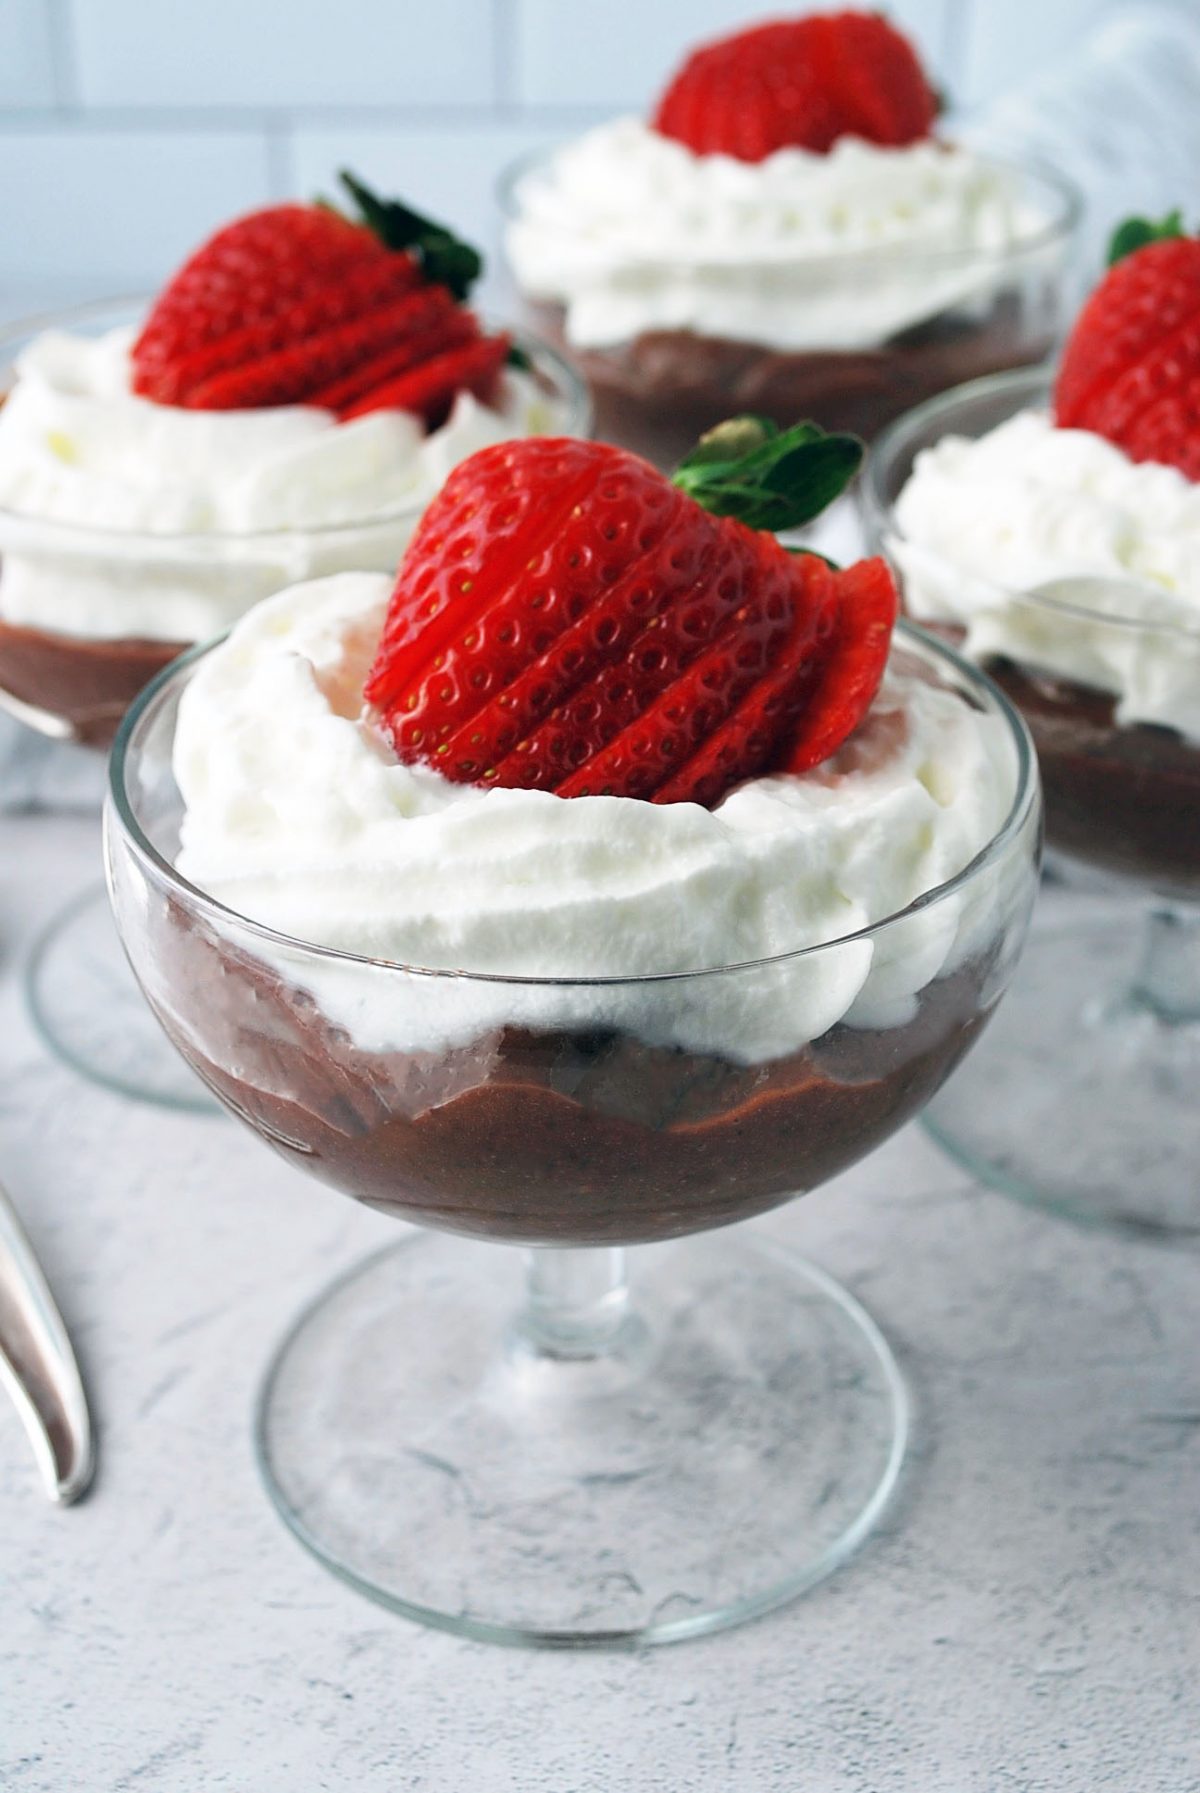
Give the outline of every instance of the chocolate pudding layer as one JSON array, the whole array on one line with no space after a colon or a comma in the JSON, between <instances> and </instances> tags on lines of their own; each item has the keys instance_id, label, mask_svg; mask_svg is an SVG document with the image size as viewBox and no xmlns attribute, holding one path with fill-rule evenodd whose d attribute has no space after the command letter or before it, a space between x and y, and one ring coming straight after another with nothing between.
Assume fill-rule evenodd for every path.
<instances>
[{"instance_id":1,"label":"chocolate pudding layer","mask_svg":"<svg viewBox=\"0 0 1200 1793\"><path fill-rule=\"evenodd\" d=\"M993 659L984 668L1024 715L1037 747L1046 796L1047 835L1052 845L1105 871L1129 875L1164 892L1200 897L1200 747L1172 729L1144 724L1124 725L1116 721L1116 699L1096 689L1031 672L1006 659Z\"/></svg>"},{"instance_id":2,"label":"chocolate pudding layer","mask_svg":"<svg viewBox=\"0 0 1200 1793\"><path fill-rule=\"evenodd\" d=\"M70 723L74 738L90 746L109 747L124 713L138 692L189 644L136 639L95 639L62 635L0 620L0 693L7 693L24 705Z\"/></svg>"},{"instance_id":3,"label":"chocolate pudding layer","mask_svg":"<svg viewBox=\"0 0 1200 1793\"><path fill-rule=\"evenodd\" d=\"M885 424L928 397L962 382L1043 359L1053 347L1053 331L1033 332L1015 297L1001 296L983 318L943 318L911 328L877 348L847 351L784 351L686 332L648 332L612 350L578 349L565 340L561 307L534 306L538 326L576 365L591 387L598 438L616 441L664 467L675 466L704 432L732 415L747 412L770 416L783 427L810 416L827 429L848 431L869 439Z\"/></svg>"},{"instance_id":4,"label":"chocolate pudding layer","mask_svg":"<svg viewBox=\"0 0 1200 1793\"><path fill-rule=\"evenodd\" d=\"M675 1048L651 1047L621 1032L540 1032L514 1027L495 1028L470 1043L429 1052L365 1053L324 1019L309 996L178 910L165 907L152 921L159 935L149 996L171 1038L217 1095L284 1156L367 1204L410 1221L514 1243L578 1245L653 1242L740 1220L815 1187L864 1155L918 1110L952 1070L988 1016L988 964L977 962L927 986L911 1020L891 1029L858 1029L840 1023L790 1057L750 1067ZM430 979L428 1003L439 1002L439 980Z\"/></svg>"},{"instance_id":5,"label":"chocolate pudding layer","mask_svg":"<svg viewBox=\"0 0 1200 1793\"><path fill-rule=\"evenodd\" d=\"M1117 700L1107 692L1021 667L1011 659L992 656L982 666L1023 715L1036 746L1044 791L1047 841L1054 848L1111 874L1130 876L1166 894L1200 897L1200 747L1174 730L1149 724L1123 724L1116 720ZM919 625L930 634L960 648L967 631L958 624L924 622Z\"/></svg>"}]
</instances>

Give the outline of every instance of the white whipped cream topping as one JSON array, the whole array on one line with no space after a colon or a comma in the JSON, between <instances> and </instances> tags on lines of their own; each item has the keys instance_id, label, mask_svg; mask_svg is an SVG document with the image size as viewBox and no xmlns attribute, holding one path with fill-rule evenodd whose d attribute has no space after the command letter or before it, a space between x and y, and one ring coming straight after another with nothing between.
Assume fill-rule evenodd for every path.
<instances>
[{"instance_id":1,"label":"white whipped cream topping","mask_svg":"<svg viewBox=\"0 0 1200 1793\"><path fill-rule=\"evenodd\" d=\"M362 705L361 686L380 634L389 581L350 573L286 590L257 608L200 665L180 701L173 767L186 805L178 869L231 909L305 941L412 965L539 977L637 976L733 965L842 937L896 912L967 865L1001 827L1015 795L1015 754L1006 725L911 672L890 674L869 721L833 761L804 778L777 776L746 783L711 813L699 807L454 785L428 769L398 764ZM366 1050L430 1049L471 1040L497 1025L621 1027L652 1044L674 1044L747 1062L767 1061L819 1036L840 1019L880 1027L911 1019L919 989L990 942L999 923L996 888L985 875L877 937L778 966L669 984L557 989L457 979L432 980L339 960L316 961L252 939L248 944Z\"/></svg>"},{"instance_id":2,"label":"white whipped cream topping","mask_svg":"<svg viewBox=\"0 0 1200 1793\"><path fill-rule=\"evenodd\" d=\"M975 441L951 435L920 454L894 509L898 533L887 545L903 576L907 609L919 620L951 622L967 627L965 651L976 660L1002 654L1033 670L1099 689L1116 697L1118 721L1161 724L1200 741L1200 488L1173 467L1131 461L1119 448L1092 432L1056 428L1046 412L1026 409ZM1037 589L1054 602L1039 602L1024 595Z\"/></svg>"},{"instance_id":3,"label":"white whipped cream topping","mask_svg":"<svg viewBox=\"0 0 1200 1793\"><path fill-rule=\"evenodd\" d=\"M454 464L492 441L559 428L561 414L527 374L506 370L503 405L494 410L463 393L445 424L426 438L419 419L399 411L379 411L342 425L327 411L303 405L207 413L153 403L132 394L129 355L135 330L122 328L93 339L52 331L39 336L18 358L16 384L0 411L0 618L72 636L191 642L221 632L257 600L297 580L345 569L394 569L423 509Z\"/></svg>"},{"instance_id":4,"label":"white whipped cream topping","mask_svg":"<svg viewBox=\"0 0 1200 1793\"><path fill-rule=\"evenodd\" d=\"M518 282L528 297L565 305L567 341L581 348L612 346L652 330L685 330L788 350L869 348L952 306L985 305L1008 275L1007 257L1045 221L1020 199L1002 168L966 149L923 142L896 150L845 137L826 155L786 148L755 164L720 155L699 156L635 118L624 118L587 133L529 171L518 184L506 245Z\"/></svg>"}]
</instances>

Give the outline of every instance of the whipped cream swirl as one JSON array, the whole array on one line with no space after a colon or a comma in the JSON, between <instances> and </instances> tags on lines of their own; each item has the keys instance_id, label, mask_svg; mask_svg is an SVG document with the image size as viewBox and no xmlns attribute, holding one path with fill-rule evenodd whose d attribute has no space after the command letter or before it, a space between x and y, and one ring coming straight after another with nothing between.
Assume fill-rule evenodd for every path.
<instances>
[{"instance_id":1,"label":"whipped cream swirl","mask_svg":"<svg viewBox=\"0 0 1200 1793\"><path fill-rule=\"evenodd\" d=\"M518 181L506 246L517 280L528 298L564 305L566 340L581 349L617 345L650 330L685 330L789 351L870 349L951 307L984 307L1007 277L1009 257L1047 222L1017 194L1015 181L1002 166L961 147L924 142L897 149L843 137L827 155L786 148L755 164L720 155L700 156L634 118L622 118L564 146Z\"/></svg>"},{"instance_id":2,"label":"whipped cream swirl","mask_svg":"<svg viewBox=\"0 0 1200 1793\"><path fill-rule=\"evenodd\" d=\"M897 532L886 546L903 575L906 607L916 619L965 626L965 651L976 661L1005 655L1025 667L1103 691L1117 698L1117 721L1164 725L1200 742L1200 488L1171 466L1132 462L1121 449L1092 432L1057 428L1043 410L1024 410L976 440L950 435L921 453L894 509Z\"/></svg>"},{"instance_id":3,"label":"whipped cream swirl","mask_svg":"<svg viewBox=\"0 0 1200 1793\"><path fill-rule=\"evenodd\" d=\"M493 441L560 428L561 412L530 376L507 369L497 410L461 393L446 424L427 436L418 417L382 410L341 425L331 412L304 406L201 412L153 403L132 394L130 361L134 329L119 329L93 339L50 330L36 339L17 360L17 382L0 411L0 618L13 623L93 639L135 638L186 643L224 630L254 602L296 580L345 569L385 570L396 566L422 509L455 463Z\"/></svg>"},{"instance_id":4,"label":"whipped cream swirl","mask_svg":"<svg viewBox=\"0 0 1200 1793\"><path fill-rule=\"evenodd\" d=\"M173 768L186 805L178 864L182 874L236 912L302 940L401 964L521 977L638 977L736 965L844 937L894 913L965 868L1004 824L1016 791L1016 756L1009 727L913 670L891 672L867 722L833 760L809 775L760 778L733 791L715 810L607 797L564 799L547 792L454 785L430 769L397 764L360 695L381 630L389 582L370 575L348 574L288 589L257 608L199 666L180 701ZM885 1027L912 1019L920 988L991 944L1004 908L984 875L869 940L846 940L827 954L672 984L561 986L427 978L293 953L282 943L251 943L278 975L301 988L365 1051L424 1050L470 1041L498 1026L619 1027L652 1044L672 1044L753 1064L791 1052L837 1023Z\"/></svg>"}]
</instances>

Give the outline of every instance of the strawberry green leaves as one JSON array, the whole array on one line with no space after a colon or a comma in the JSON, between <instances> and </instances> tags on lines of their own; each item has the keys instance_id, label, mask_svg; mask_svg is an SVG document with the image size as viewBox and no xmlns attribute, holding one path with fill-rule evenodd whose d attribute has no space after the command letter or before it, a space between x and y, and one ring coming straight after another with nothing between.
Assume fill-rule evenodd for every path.
<instances>
[{"instance_id":1,"label":"strawberry green leaves","mask_svg":"<svg viewBox=\"0 0 1200 1793\"><path fill-rule=\"evenodd\" d=\"M429 279L447 287L456 299L463 300L483 270L483 259L477 250L454 235L450 230L396 200L382 200L347 170L341 170L338 177L357 206L361 220L388 249L408 251L415 256Z\"/></svg>"},{"instance_id":2,"label":"strawberry green leaves","mask_svg":"<svg viewBox=\"0 0 1200 1793\"><path fill-rule=\"evenodd\" d=\"M1180 209L1175 209L1164 218L1157 221L1138 216L1126 219L1113 231L1107 254L1107 264L1111 266L1152 242L1181 238L1187 235Z\"/></svg>"},{"instance_id":3,"label":"strawberry green leaves","mask_svg":"<svg viewBox=\"0 0 1200 1793\"><path fill-rule=\"evenodd\" d=\"M843 492L860 465L865 449L855 436L829 433L808 421L783 431L768 418L748 415L726 421L705 435L672 475L672 482L713 515L735 518L750 528L775 532L792 529L812 520Z\"/></svg>"}]
</instances>

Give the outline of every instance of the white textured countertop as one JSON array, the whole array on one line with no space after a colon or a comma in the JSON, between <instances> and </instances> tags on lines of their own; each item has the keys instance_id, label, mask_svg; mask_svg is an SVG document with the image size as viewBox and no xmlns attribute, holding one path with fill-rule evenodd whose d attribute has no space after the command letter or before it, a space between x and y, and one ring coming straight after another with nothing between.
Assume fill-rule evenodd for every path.
<instances>
[{"instance_id":1,"label":"white textured countertop","mask_svg":"<svg viewBox=\"0 0 1200 1793\"><path fill-rule=\"evenodd\" d=\"M632 1656L538 1654L484 1647L419 1629L348 1592L307 1557L273 1516L251 1463L249 1416L258 1373L292 1310L339 1267L390 1235L389 1224L297 1175L227 1119L172 1116L95 1091L49 1061L32 1036L19 995L17 965L45 911L95 874L94 821L0 817L0 1174L20 1207L79 1345L99 1425L100 1471L92 1497L68 1512L46 1503L15 1414L0 1404L0 1785L8 1793L396 1793L583 1793L775 1788L823 1793L1191 1793L1200 1786L1199 1260L1075 1231L976 1190L912 1128L832 1187L765 1222L848 1282L885 1326L918 1396L916 1438L901 1497L882 1529L842 1572L782 1613L721 1637Z\"/></svg>"}]
</instances>

